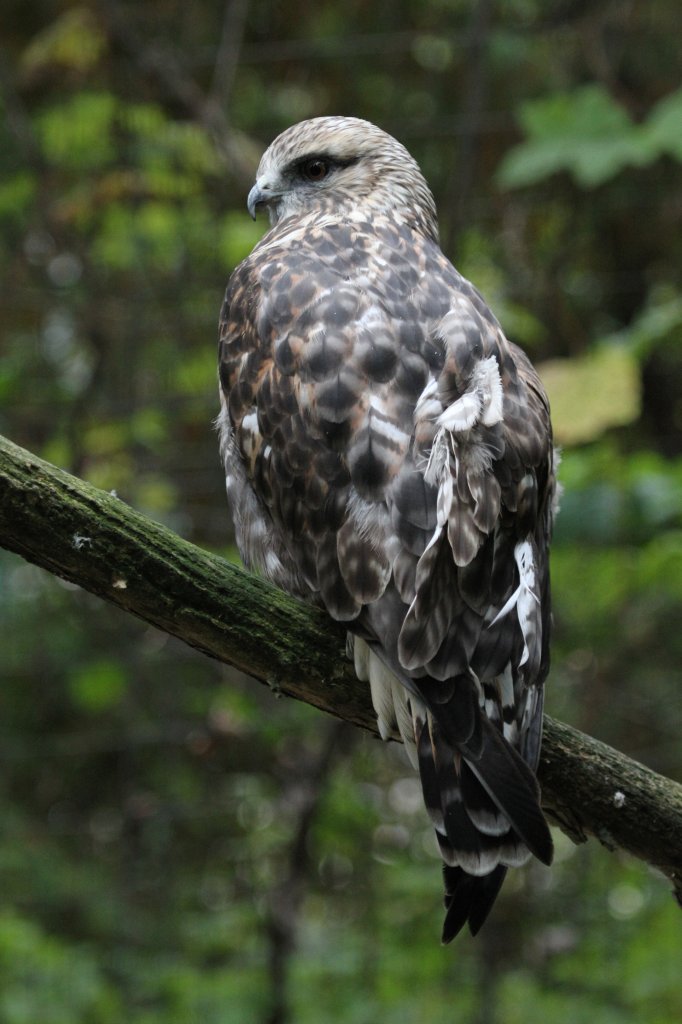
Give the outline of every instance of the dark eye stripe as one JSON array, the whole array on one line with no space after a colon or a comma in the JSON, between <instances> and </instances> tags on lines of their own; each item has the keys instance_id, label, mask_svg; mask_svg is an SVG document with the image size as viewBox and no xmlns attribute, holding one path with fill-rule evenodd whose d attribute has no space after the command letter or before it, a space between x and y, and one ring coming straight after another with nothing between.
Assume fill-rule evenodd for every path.
<instances>
[{"instance_id":1,"label":"dark eye stripe","mask_svg":"<svg viewBox=\"0 0 682 1024\"><path fill-rule=\"evenodd\" d=\"M298 158L290 163L288 170L295 175L302 175L312 181L321 181L325 177L335 170L351 166L359 161L359 157L354 157L341 159L324 153L311 153L303 157ZM305 169L316 163L320 163L327 168L326 173L317 178L306 176Z\"/></svg>"}]
</instances>

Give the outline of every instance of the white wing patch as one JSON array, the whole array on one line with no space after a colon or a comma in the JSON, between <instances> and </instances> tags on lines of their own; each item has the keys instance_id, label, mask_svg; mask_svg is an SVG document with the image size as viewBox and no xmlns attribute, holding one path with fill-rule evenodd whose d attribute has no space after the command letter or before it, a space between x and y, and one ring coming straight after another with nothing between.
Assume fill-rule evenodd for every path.
<instances>
[{"instance_id":1,"label":"white wing patch","mask_svg":"<svg viewBox=\"0 0 682 1024\"><path fill-rule=\"evenodd\" d=\"M533 548L529 540L517 543L513 552L519 573L519 585L489 625L492 627L515 608L524 641L524 647L518 668L528 663L530 655L530 644L537 641L537 627L539 616L540 599L537 589L536 573Z\"/></svg>"},{"instance_id":2,"label":"white wing patch","mask_svg":"<svg viewBox=\"0 0 682 1024\"><path fill-rule=\"evenodd\" d=\"M456 457L456 440L454 435L463 435L462 440L479 423L489 427L503 419L503 390L498 364L493 355L477 364L472 376L469 387L455 402L441 412L436 421L438 429L433 444L424 476L428 483L443 483L450 475L445 472L450 451ZM436 382L432 381L427 385L416 406L415 419L422 419L432 413L436 402Z\"/></svg>"},{"instance_id":3,"label":"white wing patch","mask_svg":"<svg viewBox=\"0 0 682 1024\"><path fill-rule=\"evenodd\" d=\"M427 551L438 539L447 523L447 533L455 564L460 567L470 564L499 516L501 489L491 469L493 455L482 431L477 431L475 427L490 428L503 419L503 394L498 360L492 355L477 364L472 372L467 389L445 410L439 401L436 382L430 380L420 397L415 410L415 433L418 438L430 419L433 441L424 473L426 483L438 488L437 505L437 525Z\"/></svg>"},{"instance_id":4,"label":"white wing patch","mask_svg":"<svg viewBox=\"0 0 682 1024\"><path fill-rule=\"evenodd\" d=\"M480 422L487 426L491 426L502 420L503 398L502 384L497 360L493 355L479 362L475 369L468 389L441 414L437 422L440 427L452 432L462 432L470 429Z\"/></svg>"}]
</instances>

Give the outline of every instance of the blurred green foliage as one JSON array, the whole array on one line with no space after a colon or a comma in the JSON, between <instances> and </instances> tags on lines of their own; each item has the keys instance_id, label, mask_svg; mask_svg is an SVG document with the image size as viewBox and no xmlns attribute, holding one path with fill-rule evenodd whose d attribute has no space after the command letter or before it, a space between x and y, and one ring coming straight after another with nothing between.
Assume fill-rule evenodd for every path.
<instances>
[{"instance_id":1,"label":"blurred green foliage","mask_svg":"<svg viewBox=\"0 0 682 1024\"><path fill-rule=\"evenodd\" d=\"M625 108L613 100L604 85L592 84L564 93L529 101L521 106L519 118L527 139L508 154L499 167L498 180L503 187L513 188L535 184L560 171L570 172L579 186L593 188L611 179L626 168L645 166L667 155L682 160L682 139L678 128L682 118L682 89L667 95L653 107L644 123L634 124Z\"/></svg>"},{"instance_id":2,"label":"blurred green foliage","mask_svg":"<svg viewBox=\"0 0 682 1024\"><path fill-rule=\"evenodd\" d=\"M374 119L409 145L434 187L446 251L485 294L506 328L542 369L555 406L565 489L553 556L556 630L548 709L666 774L679 777L682 662L682 311L679 200L680 147L679 12L672 0L643 4L429 1L425 3L280 5L265 0L84 4L4 1L0 81L0 431L156 517L197 542L234 557L214 432L216 323L225 279L265 229L249 220L243 206L259 153L276 132L302 117L339 111ZM317 712L285 701L10 555L0 557L0 1024L250 1022L562 1022L673 1024L682 1014L680 918L663 882L644 866L558 837L557 864L515 872L480 938L440 949L439 867L416 783L398 751L347 730L339 735Z\"/></svg>"}]
</instances>

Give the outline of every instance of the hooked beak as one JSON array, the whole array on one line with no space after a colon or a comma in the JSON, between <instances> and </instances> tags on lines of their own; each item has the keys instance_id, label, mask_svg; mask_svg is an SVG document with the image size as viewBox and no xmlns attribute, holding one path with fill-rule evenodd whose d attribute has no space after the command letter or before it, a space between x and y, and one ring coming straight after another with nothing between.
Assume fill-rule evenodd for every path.
<instances>
[{"instance_id":1,"label":"hooked beak","mask_svg":"<svg viewBox=\"0 0 682 1024\"><path fill-rule=\"evenodd\" d=\"M266 186L262 186L256 183L249 192L247 200L247 210L254 221L256 218L258 206L266 206L275 198L275 194Z\"/></svg>"}]
</instances>

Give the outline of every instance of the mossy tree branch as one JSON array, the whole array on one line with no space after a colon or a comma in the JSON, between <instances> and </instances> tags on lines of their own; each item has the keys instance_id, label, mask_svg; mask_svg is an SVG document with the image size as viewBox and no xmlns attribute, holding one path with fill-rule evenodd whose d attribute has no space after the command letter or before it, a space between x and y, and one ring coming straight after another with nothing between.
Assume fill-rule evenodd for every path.
<instances>
[{"instance_id":1,"label":"mossy tree branch","mask_svg":"<svg viewBox=\"0 0 682 1024\"><path fill-rule=\"evenodd\" d=\"M0 545L137 616L216 659L234 666L271 687L375 733L375 721L366 686L358 682L345 655L345 631L322 612L291 599L265 582L186 541L110 495L54 467L0 437ZM546 716L543 750L539 773L546 810L576 842L594 834L608 849L623 849L663 871L671 881L678 900L682 903L682 786L655 773L596 740Z\"/></svg>"}]
</instances>

